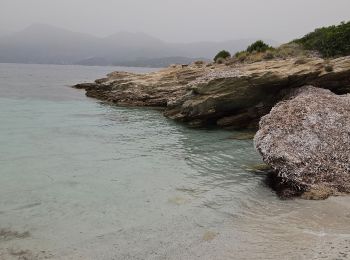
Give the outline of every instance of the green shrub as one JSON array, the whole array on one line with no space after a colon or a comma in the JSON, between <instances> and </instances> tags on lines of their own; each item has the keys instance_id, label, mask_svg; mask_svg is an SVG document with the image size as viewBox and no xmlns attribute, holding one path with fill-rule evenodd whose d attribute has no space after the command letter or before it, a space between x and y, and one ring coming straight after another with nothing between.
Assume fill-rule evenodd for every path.
<instances>
[{"instance_id":1,"label":"green shrub","mask_svg":"<svg viewBox=\"0 0 350 260\"><path fill-rule=\"evenodd\" d=\"M291 57L297 57L304 56L308 56L308 52L303 49L299 44L295 43L286 43L288 44L284 44L275 49L275 56L279 58L285 59Z\"/></svg>"},{"instance_id":2,"label":"green shrub","mask_svg":"<svg viewBox=\"0 0 350 260\"><path fill-rule=\"evenodd\" d=\"M239 51L237 52L236 52L234 56L237 58L241 55L247 53L244 51Z\"/></svg>"},{"instance_id":3,"label":"green shrub","mask_svg":"<svg viewBox=\"0 0 350 260\"><path fill-rule=\"evenodd\" d=\"M246 51L239 51L241 52L236 52L235 55L234 55L237 60L241 62L245 61L247 57L248 56Z\"/></svg>"},{"instance_id":4,"label":"green shrub","mask_svg":"<svg viewBox=\"0 0 350 260\"><path fill-rule=\"evenodd\" d=\"M263 42L264 41L259 40L255 42L249 46L248 47L246 51L250 53L255 52L253 51L260 52L264 52L268 50L268 49L272 49L272 47Z\"/></svg>"},{"instance_id":5,"label":"green shrub","mask_svg":"<svg viewBox=\"0 0 350 260\"><path fill-rule=\"evenodd\" d=\"M299 44L294 42L285 44L275 48L268 46L267 50L264 48L262 48L263 51L252 50L258 45L262 46L261 43L257 44L252 44L253 47L248 49L252 52L242 51L236 52L231 62L240 62L251 63L258 62L264 60L280 59L299 58L296 62L296 64L302 64L302 59L306 59L311 57L315 57L315 52L306 50ZM307 63L307 60L303 61Z\"/></svg>"},{"instance_id":6,"label":"green shrub","mask_svg":"<svg viewBox=\"0 0 350 260\"><path fill-rule=\"evenodd\" d=\"M302 45L305 49L310 50L315 50L319 52L322 56L327 57L343 56L350 55L350 22L343 22L339 25L319 28L312 32L299 39L292 41Z\"/></svg>"},{"instance_id":7,"label":"green shrub","mask_svg":"<svg viewBox=\"0 0 350 260\"><path fill-rule=\"evenodd\" d=\"M226 59L231 57L231 56L230 52L226 51L227 50L224 50L220 51L214 58L215 63L219 58Z\"/></svg>"}]
</instances>

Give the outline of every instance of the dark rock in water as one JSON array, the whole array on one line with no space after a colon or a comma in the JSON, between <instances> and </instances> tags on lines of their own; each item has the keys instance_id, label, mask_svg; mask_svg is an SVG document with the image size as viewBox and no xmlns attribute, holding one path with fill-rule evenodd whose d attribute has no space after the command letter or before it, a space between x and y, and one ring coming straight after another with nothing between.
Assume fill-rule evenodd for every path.
<instances>
[{"instance_id":1,"label":"dark rock in water","mask_svg":"<svg viewBox=\"0 0 350 260\"><path fill-rule=\"evenodd\" d=\"M250 172L255 173L265 173L269 174L271 171L272 170L271 167L266 164L262 163L261 164L249 165L245 169Z\"/></svg>"},{"instance_id":2,"label":"dark rock in water","mask_svg":"<svg viewBox=\"0 0 350 260\"><path fill-rule=\"evenodd\" d=\"M228 137L228 139L237 140L253 140L256 132L252 132L252 131L249 132L245 131L240 131L242 132L237 132L232 135Z\"/></svg>"},{"instance_id":3,"label":"dark rock in water","mask_svg":"<svg viewBox=\"0 0 350 260\"><path fill-rule=\"evenodd\" d=\"M268 115L264 116L260 122L260 128L255 137L255 146L262 156L265 163L271 166L274 171L273 182L275 187L283 197L299 195L307 199L324 199L331 195L335 195L343 193L350 193L350 94L344 95L337 95L328 90L307 86L295 91L294 95L291 99L282 101L275 106Z\"/></svg>"},{"instance_id":4,"label":"dark rock in water","mask_svg":"<svg viewBox=\"0 0 350 260\"><path fill-rule=\"evenodd\" d=\"M81 84L77 84L73 86L74 88L79 89L83 89L87 90L98 86L97 85L96 83L79 83Z\"/></svg>"}]
</instances>

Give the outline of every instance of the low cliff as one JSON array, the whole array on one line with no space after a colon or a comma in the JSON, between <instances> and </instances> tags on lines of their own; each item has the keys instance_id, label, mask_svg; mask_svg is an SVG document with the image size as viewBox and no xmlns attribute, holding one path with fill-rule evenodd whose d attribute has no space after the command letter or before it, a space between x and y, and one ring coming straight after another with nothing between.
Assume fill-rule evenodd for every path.
<instances>
[{"instance_id":1,"label":"low cliff","mask_svg":"<svg viewBox=\"0 0 350 260\"><path fill-rule=\"evenodd\" d=\"M260 118L268 113L275 104L286 96L292 89L306 85L311 85L322 88L327 88L338 94L350 92L350 57L345 57L329 60L313 57L315 58L295 58L258 62L250 64L208 64L199 62L189 65L175 65L159 71L146 74L141 74L122 72L113 72L105 78L97 80L93 83L78 84L74 87L85 89L87 96L125 106L140 106L163 107L165 116L194 125L207 125L211 124L233 129L250 128L256 128Z\"/></svg>"}]
</instances>

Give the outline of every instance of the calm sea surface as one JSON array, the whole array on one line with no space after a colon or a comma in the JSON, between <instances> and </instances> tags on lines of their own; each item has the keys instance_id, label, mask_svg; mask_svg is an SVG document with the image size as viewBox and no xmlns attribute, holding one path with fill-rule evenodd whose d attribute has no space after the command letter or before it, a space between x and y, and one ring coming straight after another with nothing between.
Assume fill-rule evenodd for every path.
<instances>
[{"instance_id":1,"label":"calm sea surface","mask_svg":"<svg viewBox=\"0 0 350 260\"><path fill-rule=\"evenodd\" d=\"M158 111L140 108L119 108L85 97L84 92L68 87L75 83L94 80L114 70L123 70L144 72L149 69L102 67L0 64L0 259L323 259L350 259L350 197L331 198L325 201L281 200L264 184L264 175L247 172L248 166L260 163L260 157L254 149L252 141L237 141L228 139L233 133L221 130L201 130L191 129L167 119Z\"/></svg>"}]
</instances>

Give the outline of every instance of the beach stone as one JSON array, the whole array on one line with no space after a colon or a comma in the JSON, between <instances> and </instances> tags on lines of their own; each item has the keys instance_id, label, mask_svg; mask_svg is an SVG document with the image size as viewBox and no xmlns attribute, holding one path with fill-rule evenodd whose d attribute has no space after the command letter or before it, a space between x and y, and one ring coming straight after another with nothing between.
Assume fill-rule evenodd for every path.
<instances>
[{"instance_id":1,"label":"beach stone","mask_svg":"<svg viewBox=\"0 0 350 260\"><path fill-rule=\"evenodd\" d=\"M322 89L309 86L305 86L296 90L290 99L279 102L268 114L261 119L259 129L254 140L256 148L262 156L265 163L272 167L275 176L275 186L280 194L286 197L300 195L308 199L324 199L331 195L337 195L343 193L350 193L350 94L342 95L337 95L326 89Z\"/></svg>"}]
</instances>

